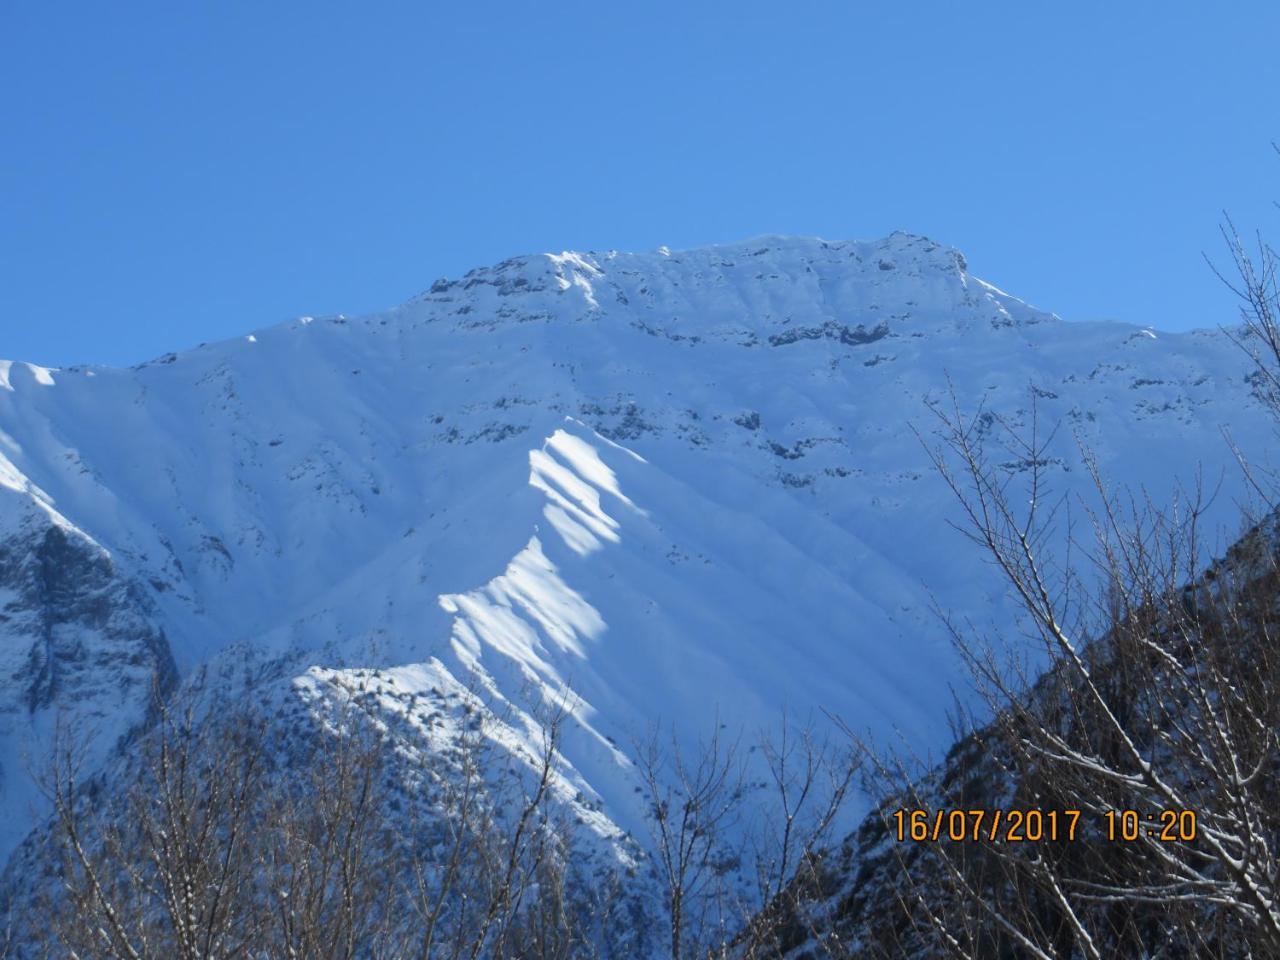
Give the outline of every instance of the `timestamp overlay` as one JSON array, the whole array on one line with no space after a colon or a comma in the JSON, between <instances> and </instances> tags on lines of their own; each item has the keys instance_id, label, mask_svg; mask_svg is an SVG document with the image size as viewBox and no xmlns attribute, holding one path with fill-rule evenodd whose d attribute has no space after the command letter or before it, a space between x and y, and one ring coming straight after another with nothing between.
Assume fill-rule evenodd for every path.
<instances>
[{"instance_id":1,"label":"timestamp overlay","mask_svg":"<svg viewBox=\"0 0 1280 960\"><path fill-rule=\"evenodd\" d=\"M893 812L891 817L897 842L937 842L941 841L1006 843L1071 842L1084 839L1101 839L1112 842L1136 842L1144 839L1168 843L1190 843L1197 839L1198 821L1196 811L1188 809L1169 809L1146 812L1129 809L1108 810L1098 814L1077 809L997 808L937 809L903 808Z\"/></svg>"}]
</instances>

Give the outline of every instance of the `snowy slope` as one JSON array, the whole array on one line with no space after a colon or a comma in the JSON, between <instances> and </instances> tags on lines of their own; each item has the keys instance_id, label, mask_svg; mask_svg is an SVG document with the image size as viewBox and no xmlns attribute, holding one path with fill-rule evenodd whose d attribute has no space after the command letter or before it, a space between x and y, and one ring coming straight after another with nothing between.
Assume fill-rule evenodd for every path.
<instances>
[{"instance_id":1,"label":"snowy slope","mask_svg":"<svg viewBox=\"0 0 1280 960\"><path fill-rule=\"evenodd\" d=\"M1229 420L1246 451L1269 434L1244 355L1220 333L1162 334L1118 324L1066 324L969 275L963 257L926 239L898 233L875 244L775 237L675 253L549 255L519 258L436 285L404 306L370 318L306 318L125 370L0 364L0 590L8 591L0 626L6 669L0 681L3 853L18 841L35 813L18 757L39 751L58 712L86 716L96 759L144 716L148 676L206 668L229 685L282 681L301 698L324 697L374 667L394 690L385 700L389 715L404 694L455 685L508 708L513 739L535 737L538 705L572 689L576 708L563 748L565 794L581 794L597 835L643 834L628 745L658 724L679 723L691 740L718 723L751 731L775 725L784 711L820 719L824 710L884 735L900 730L923 751L943 747L955 661L928 604L1007 623L993 580L945 523L954 507L909 425L930 426L923 398L942 396L949 378L961 403L1027 422L1033 388L1042 418L1060 424L1052 477L1058 493L1087 489L1073 433L1093 447L1107 475L1164 497L1200 465L1223 488L1209 521L1232 516L1240 484L1220 429ZM53 527L100 566L101 616L73 616L75 603L20 588L38 545ZM68 682L34 687L21 666L38 660ZM52 642L62 623L74 623L75 641Z\"/></svg>"}]
</instances>

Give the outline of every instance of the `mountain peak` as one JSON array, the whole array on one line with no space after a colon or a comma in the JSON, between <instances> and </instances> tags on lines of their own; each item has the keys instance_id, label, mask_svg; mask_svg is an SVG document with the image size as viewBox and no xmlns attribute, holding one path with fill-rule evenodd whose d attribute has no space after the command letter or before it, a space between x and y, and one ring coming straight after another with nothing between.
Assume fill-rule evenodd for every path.
<instances>
[{"instance_id":1,"label":"mountain peak","mask_svg":"<svg viewBox=\"0 0 1280 960\"><path fill-rule=\"evenodd\" d=\"M401 317L414 321L452 322L464 329L509 327L512 323L620 320L640 328L663 330L683 338L724 337L748 343L807 327L886 328L910 320L911 329L982 322L998 327L1042 322L1051 318L969 274L963 254L926 237L899 231L876 241L830 241L817 237L766 235L735 242L675 250L664 247L649 252L563 252L511 258L491 267L476 268L457 280L442 279L402 308Z\"/></svg>"}]
</instances>

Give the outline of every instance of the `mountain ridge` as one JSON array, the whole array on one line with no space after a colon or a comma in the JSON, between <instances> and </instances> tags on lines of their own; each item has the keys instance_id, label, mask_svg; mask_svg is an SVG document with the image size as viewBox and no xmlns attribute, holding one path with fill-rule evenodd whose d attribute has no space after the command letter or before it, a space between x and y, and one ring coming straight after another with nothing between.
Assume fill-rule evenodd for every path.
<instances>
[{"instance_id":1,"label":"mountain ridge","mask_svg":"<svg viewBox=\"0 0 1280 960\"><path fill-rule=\"evenodd\" d=\"M1229 413L1246 443L1267 421L1247 379L1248 359L1219 333L1163 334L1117 324L1067 324L970 275L959 252L906 233L873 243L773 238L673 252L544 255L508 260L435 285L402 306L363 318L303 318L127 368L0 365L0 526L20 568L33 549L13 532L19 516L56 516L108 554L125 593L144 598L138 635L164 635L177 674L187 679L203 668L251 691L253 670L390 670L426 664L514 714L532 737L537 704L571 689L580 700L565 752L565 779L626 834L644 833L626 742L656 724L681 724L691 741L716 721L750 729L828 708L850 722L941 748L954 658L927 611L930 592L952 607L1006 623L1010 610L944 531L951 506L909 426L929 427L924 403L949 377L960 401L1029 427L1034 403L1089 443L1117 480L1166 489L1192 460L1225 470L1231 459L1218 434ZM116 700L102 693L78 706L96 719L96 763L146 714L139 691ZM0 731L0 766L18 769L17 745L38 749L60 704L52 702ZM1063 436L1051 452L1063 492L1084 494L1078 449ZM17 629L34 601L14 596L4 636L19 654L45 643L36 627ZM83 623L63 655L92 660L104 639L101 624ZM20 811L31 795L8 792L0 802L17 827L2 839L7 852L34 820Z\"/></svg>"}]
</instances>

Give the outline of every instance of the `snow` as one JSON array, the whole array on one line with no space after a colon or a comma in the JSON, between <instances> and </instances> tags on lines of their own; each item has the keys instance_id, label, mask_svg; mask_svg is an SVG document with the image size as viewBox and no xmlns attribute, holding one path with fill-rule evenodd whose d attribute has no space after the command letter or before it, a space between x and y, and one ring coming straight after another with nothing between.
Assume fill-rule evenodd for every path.
<instances>
[{"instance_id":1,"label":"snow","mask_svg":"<svg viewBox=\"0 0 1280 960\"><path fill-rule=\"evenodd\" d=\"M556 566L547 559L536 536L510 563L505 573L481 589L464 595L443 595L438 599L443 610L456 615L453 631L454 648L474 670L486 647L518 664L526 678L552 684L557 691L567 689L567 683L545 656L553 650L578 659L586 659L586 643L602 634L606 626L597 611L559 577Z\"/></svg>"},{"instance_id":2,"label":"snow","mask_svg":"<svg viewBox=\"0 0 1280 960\"><path fill-rule=\"evenodd\" d=\"M14 373L15 366L21 373L24 372L35 384L43 386L54 386L53 369L27 363L17 363L7 360L0 360L0 389L15 392Z\"/></svg>"},{"instance_id":3,"label":"snow","mask_svg":"<svg viewBox=\"0 0 1280 960\"><path fill-rule=\"evenodd\" d=\"M923 756L948 746L946 710L962 672L929 605L1008 627L1014 615L970 545L946 525L956 510L910 426L931 429L924 398L942 398L949 378L961 403L1028 424L1032 385L1042 417L1063 424L1053 450L1052 494L1087 494L1076 437L1093 447L1107 476L1165 498L1199 466L1224 483L1207 521L1228 521L1244 489L1220 430L1254 454L1271 434L1267 415L1246 381L1247 359L1221 333L1155 334L1119 323L1067 324L970 275L958 252L901 232L876 243L773 237L692 250L521 257L444 282L384 315L302 319L128 369L95 368L93 377L58 376L24 364L0 363L0 533L51 512L108 552L119 574L145 593L182 672L244 677L245 662L287 664L300 697L339 697L337 684L376 669L406 692L437 687L471 691L505 719L501 735L532 750L542 707L571 688L575 700L562 751L564 787L593 799L587 820L600 836L645 832L627 745L659 724L677 723L691 746L717 722L753 734L776 727L784 712L823 722L824 710L880 738L902 733ZM125 732L135 712L108 701L92 705L104 743ZM3 744L39 744L46 714L0 723ZM10 800L23 792L7 780L4 812L30 823Z\"/></svg>"},{"instance_id":4,"label":"snow","mask_svg":"<svg viewBox=\"0 0 1280 960\"><path fill-rule=\"evenodd\" d=\"M600 548L603 540L617 544L619 523L601 509L600 491L606 492L634 511L635 505L617 488L616 475L603 463L593 446L559 428L547 441L542 449L529 451L530 485L544 492L550 501L543 509L543 515L573 550L583 556Z\"/></svg>"}]
</instances>

